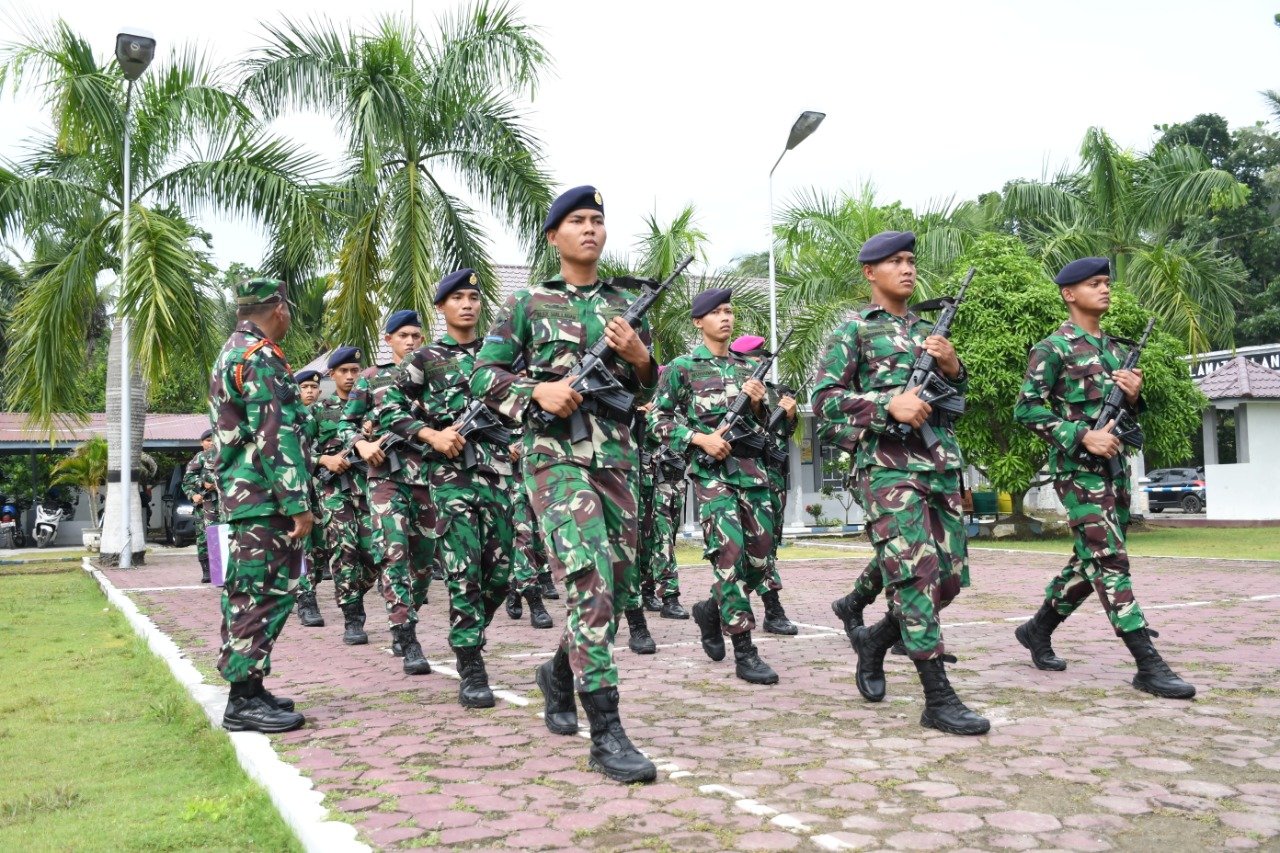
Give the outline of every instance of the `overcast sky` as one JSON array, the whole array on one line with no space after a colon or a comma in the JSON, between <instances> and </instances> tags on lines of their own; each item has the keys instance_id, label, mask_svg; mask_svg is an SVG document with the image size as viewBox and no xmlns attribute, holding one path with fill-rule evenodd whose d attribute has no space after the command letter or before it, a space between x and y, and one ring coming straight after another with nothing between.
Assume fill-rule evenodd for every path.
<instances>
[{"instance_id":1,"label":"overcast sky","mask_svg":"<svg viewBox=\"0 0 1280 853\"><path fill-rule=\"evenodd\" d=\"M1238 0L1227 2L954 2L708 2L704 0L581 3L529 0L517 5L556 60L526 118L544 147L557 188L594 183L604 194L612 249L625 250L650 211L666 222L686 203L695 202L714 266L766 246L769 219L767 175L797 114L809 108L829 115L815 135L785 157L774 178L778 205L802 188L851 189L871 180L881 201L920 207L932 200L973 197L1013 178L1035 178L1073 159L1087 127L1102 126L1122 144L1144 150L1155 136L1152 126L1217 111L1234 127L1271 118L1258 90L1280 87L1280 31L1272 22L1280 4ZM109 54L121 24L148 27L160 40L160 51L194 41L222 61L242 58L259 39L259 21L319 16L363 26L385 12L409 13L409 3L322 0L194 3L143 0L0 2L0 41L29 21L62 16ZM0 107L0 157L10 158L43 119L39 101L6 93ZM205 217L219 263L257 261L263 248L256 226ZM338 149L329 123L316 117L294 117L276 128L330 156ZM494 227L493 256L498 263L523 261L517 238ZM413 12L424 29L451 3L418 1Z\"/></svg>"}]
</instances>

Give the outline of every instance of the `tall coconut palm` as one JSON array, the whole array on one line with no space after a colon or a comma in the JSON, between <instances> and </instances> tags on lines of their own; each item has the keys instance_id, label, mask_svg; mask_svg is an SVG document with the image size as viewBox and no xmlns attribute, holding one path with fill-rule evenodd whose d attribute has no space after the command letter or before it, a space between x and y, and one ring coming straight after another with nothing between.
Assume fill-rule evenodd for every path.
<instances>
[{"instance_id":1,"label":"tall coconut palm","mask_svg":"<svg viewBox=\"0 0 1280 853\"><path fill-rule=\"evenodd\" d=\"M1048 180L1010 183L1005 189L1000 210L1051 275L1069 260L1089 254L1113 257L1117 279L1127 284L1167 331L1183 339L1192 353L1230 342L1234 318L1233 303L1247 275L1238 261L1211 244L1198 244L1181 233L1187 220L1246 203L1248 190L1228 172L1212 167L1199 149L1186 145L1157 145L1144 155L1120 148L1102 129L1090 128L1081 145L1079 167L1063 170Z\"/></svg>"},{"instance_id":2,"label":"tall coconut palm","mask_svg":"<svg viewBox=\"0 0 1280 853\"><path fill-rule=\"evenodd\" d=\"M146 409L143 380L163 377L173 358L211 357L218 343L205 334L217 305L203 286L209 271L203 252L207 238L189 219L189 213L205 207L266 222L279 244L273 256L302 268L323 242L324 224L310 186L317 163L290 145L264 134L224 73L193 49L176 49L134 85L132 138L133 196L129 211L130 264L116 304L132 318L131 355L133 459L122 461L119 429L108 432L111 471L138 467ZM113 59L95 54L92 45L61 20L46 28L36 28L0 48L0 84L42 93L50 113L52 133L34 138L20 161L0 164L0 234L62 248L30 276L14 311L3 385L9 406L27 412L33 422L50 430L59 416L85 416L75 380L83 368L86 334L99 304L99 275L120 275L123 206L122 143L125 126L126 84ZM144 541L137 493L124 496L114 482L108 488L102 558L117 559L125 537L118 520L126 499L132 501L132 542L139 553ZM120 423L122 342L118 321L112 331L107 393L108 422Z\"/></svg>"},{"instance_id":3,"label":"tall coconut palm","mask_svg":"<svg viewBox=\"0 0 1280 853\"><path fill-rule=\"evenodd\" d=\"M532 96L548 58L536 35L507 5L481 2L440 18L438 32L429 39L402 18L384 17L368 30L345 29L326 21L302 23L286 20L267 29L267 43L246 62L245 94L270 118L296 110L319 111L333 118L346 142L341 176L333 189L339 247L327 330L333 340L372 346L378 319L387 308L409 307L431 317L433 289L441 274L460 267L476 268L485 287L485 322L496 295L487 240L480 225L480 207L527 237L526 244L532 252L541 240L540 224L552 199L537 140L523 123L515 99Z\"/></svg>"}]
</instances>

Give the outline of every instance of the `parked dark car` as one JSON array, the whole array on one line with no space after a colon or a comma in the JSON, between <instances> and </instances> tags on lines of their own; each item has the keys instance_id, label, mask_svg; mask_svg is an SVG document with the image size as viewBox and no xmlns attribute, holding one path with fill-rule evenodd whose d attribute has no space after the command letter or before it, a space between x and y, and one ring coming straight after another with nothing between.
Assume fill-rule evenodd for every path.
<instances>
[{"instance_id":1,"label":"parked dark car","mask_svg":"<svg viewBox=\"0 0 1280 853\"><path fill-rule=\"evenodd\" d=\"M166 543L180 547L184 547L195 542L197 531L195 515L196 510L189 497L181 490L181 482L186 466L174 466L162 497L163 505L162 512Z\"/></svg>"},{"instance_id":2,"label":"parked dark car","mask_svg":"<svg viewBox=\"0 0 1280 853\"><path fill-rule=\"evenodd\" d=\"M1167 508L1180 509L1187 513L1198 513L1203 511L1206 505L1205 483L1203 469L1193 468L1152 469L1140 482L1148 497L1148 504L1151 512L1158 513Z\"/></svg>"}]
</instances>

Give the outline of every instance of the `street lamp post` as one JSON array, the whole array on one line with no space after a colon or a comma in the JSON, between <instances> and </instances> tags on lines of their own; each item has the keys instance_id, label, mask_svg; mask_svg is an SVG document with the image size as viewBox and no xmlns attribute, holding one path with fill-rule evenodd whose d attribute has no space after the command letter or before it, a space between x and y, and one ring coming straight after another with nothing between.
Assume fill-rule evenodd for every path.
<instances>
[{"instance_id":1,"label":"street lamp post","mask_svg":"<svg viewBox=\"0 0 1280 853\"><path fill-rule=\"evenodd\" d=\"M811 135L818 127L825 117L825 112L805 111L797 119L792 127L784 150L770 170L768 183L769 209L768 257L770 320L770 350L776 354L778 342L777 325L776 275L773 227L773 175L786 153L794 148ZM778 376L778 364L775 358L772 368L772 379L776 383Z\"/></svg>"},{"instance_id":2,"label":"street lamp post","mask_svg":"<svg viewBox=\"0 0 1280 853\"><path fill-rule=\"evenodd\" d=\"M121 283L118 301L121 329L121 454L120 483L122 510L123 542L119 558L120 568L130 568L132 563L132 523L131 512L132 490L131 380L132 370L130 356L130 320L124 308L124 298L130 257L129 216L132 200L131 189L131 110L133 85L154 59L156 41L149 32L136 28L124 28L116 37L116 60L127 82L124 119L121 248Z\"/></svg>"}]
</instances>

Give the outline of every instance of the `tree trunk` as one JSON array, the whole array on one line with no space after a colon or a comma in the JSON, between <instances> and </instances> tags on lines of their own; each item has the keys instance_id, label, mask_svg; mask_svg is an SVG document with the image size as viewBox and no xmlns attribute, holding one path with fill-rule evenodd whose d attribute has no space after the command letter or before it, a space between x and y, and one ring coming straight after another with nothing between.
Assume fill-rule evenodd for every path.
<instances>
[{"instance_id":1,"label":"tree trunk","mask_svg":"<svg viewBox=\"0 0 1280 853\"><path fill-rule=\"evenodd\" d=\"M124 510L123 501L128 499L130 507L131 547L133 565L140 565L145 559L145 528L137 484L139 459L142 451L146 413L145 389L136 362L132 362L130 427L132 447L129 468L132 473L132 485L127 495L122 493L120 478L122 468L121 423L122 330L118 317L109 342L106 399L108 462L108 478L101 544L100 562L105 565L118 565L125 539L122 523Z\"/></svg>"}]
</instances>

